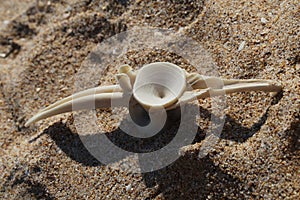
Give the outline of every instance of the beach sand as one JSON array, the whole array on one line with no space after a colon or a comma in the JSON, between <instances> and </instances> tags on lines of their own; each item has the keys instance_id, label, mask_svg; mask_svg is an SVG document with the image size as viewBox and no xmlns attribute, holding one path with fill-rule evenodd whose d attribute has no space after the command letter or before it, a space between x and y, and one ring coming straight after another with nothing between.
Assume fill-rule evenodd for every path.
<instances>
[{"instance_id":1,"label":"beach sand","mask_svg":"<svg viewBox=\"0 0 300 200\"><path fill-rule=\"evenodd\" d=\"M233 1L227 0L207 1L133 1L121 0L117 1L89 0L11 1L5 0L0 5L0 33L1 51L5 52L9 50L13 41L17 48L5 58L0 58L1 74L0 113L0 199L297 199L300 195L300 26L300 6L298 0L284 1ZM157 27L183 33L203 46L212 57L219 75L224 78L248 79L253 78L268 79L280 82L284 91L275 97L262 92L244 92L226 96L225 122L220 138L206 156L199 158L198 156L211 120L211 105L209 99L199 101L200 117L197 122L199 130L193 143L182 148L180 158L170 165L156 171L144 173L132 173L105 165L93 157L85 148L76 130L73 114L68 113L43 120L29 127L24 127L25 122L40 109L74 92L75 78L86 58L101 42L119 33L132 29L134 27ZM158 61L169 61L189 70L195 69L187 61L176 54L157 49L139 51L131 51L119 60L136 68L145 64ZM128 148L142 143L134 143L114 126L110 110L97 110L97 124L104 129L110 139ZM112 83L117 66L110 65L104 77L99 75L99 82L94 84ZM149 143L144 148L153 148Z\"/></svg>"}]
</instances>

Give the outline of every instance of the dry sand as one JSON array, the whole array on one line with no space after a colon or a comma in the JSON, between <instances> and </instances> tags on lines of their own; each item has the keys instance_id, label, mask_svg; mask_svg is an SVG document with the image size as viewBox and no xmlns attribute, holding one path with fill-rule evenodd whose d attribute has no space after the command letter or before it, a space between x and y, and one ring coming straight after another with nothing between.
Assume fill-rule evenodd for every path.
<instances>
[{"instance_id":1,"label":"dry sand","mask_svg":"<svg viewBox=\"0 0 300 200\"><path fill-rule=\"evenodd\" d=\"M0 199L7 199L298 199L300 195L300 118L300 9L298 0L284 1L211 1L109 1L95 0L37 1L13 1L3 0L0 5L0 26L1 52L10 47L6 42L8 37L21 46L6 58L0 58L1 72L1 85L0 102L1 106L0 145ZM101 41L125 30L129 30L135 26L150 26L182 31L197 41L210 52L217 66L220 76L227 78L260 78L280 81L284 88L282 94L274 99L268 94L257 92L242 93L227 96L226 122L220 139L209 154L201 159L196 159L203 140L203 132L207 129L210 119L209 101L200 101L201 118L199 122L200 130L193 144L186 146L182 156L174 163L160 170L141 174L129 173L103 165L89 154L81 142L75 128L72 114L65 114L44 120L28 128L24 128L25 121L41 108L73 93L74 77L84 59ZM138 52L129 52L126 59L127 64L135 66L157 61L169 61L189 69L188 63L176 55L158 50L146 50ZM112 140L123 142L125 146L132 143L127 137L118 134L114 127L106 126L110 111L98 111L98 124L106 129ZM112 65L107 75L117 71ZM109 76L100 82L111 82Z\"/></svg>"}]
</instances>

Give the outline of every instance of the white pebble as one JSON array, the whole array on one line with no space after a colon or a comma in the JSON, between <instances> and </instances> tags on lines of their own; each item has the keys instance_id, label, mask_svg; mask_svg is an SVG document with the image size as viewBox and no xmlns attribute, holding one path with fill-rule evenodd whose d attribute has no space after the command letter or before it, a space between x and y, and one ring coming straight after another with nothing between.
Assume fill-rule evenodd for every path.
<instances>
[{"instance_id":1,"label":"white pebble","mask_svg":"<svg viewBox=\"0 0 300 200\"><path fill-rule=\"evenodd\" d=\"M266 19L262 17L261 20L262 23L265 24L268 22L267 19Z\"/></svg>"},{"instance_id":2,"label":"white pebble","mask_svg":"<svg viewBox=\"0 0 300 200\"><path fill-rule=\"evenodd\" d=\"M126 186L126 191L130 191L132 187L130 183L129 185Z\"/></svg>"},{"instance_id":3,"label":"white pebble","mask_svg":"<svg viewBox=\"0 0 300 200\"><path fill-rule=\"evenodd\" d=\"M246 43L244 40L242 43L241 41L241 45L240 43L238 50L239 51L243 50Z\"/></svg>"},{"instance_id":4,"label":"white pebble","mask_svg":"<svg viewBox=\"0 0 300 200\"><path fill-rule=\"evenodd\" d=\"M4 20L3 23L5 25L7 25L11 22L8 20Z\"/></svg>"}]
</instances>

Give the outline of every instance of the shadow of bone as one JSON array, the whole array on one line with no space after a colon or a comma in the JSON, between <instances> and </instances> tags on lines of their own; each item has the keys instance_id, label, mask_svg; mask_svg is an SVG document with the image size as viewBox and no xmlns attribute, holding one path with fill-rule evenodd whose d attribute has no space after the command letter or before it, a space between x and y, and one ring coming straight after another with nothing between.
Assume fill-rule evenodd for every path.
<instances>
[{"instance_id":1,"label":"shadow of bone","mask_svg":"<svg viewBox=\"0 0 300 200\"><path fill-rule=\"evenodd\" d=\"M150 188L157 187L157 190L153 193L152 197L162 194L165 199L178 199L182 198L189 199L206 199L210 197L217 199L224 198L223 194L232 194L238 198L242 198L239 191L244 184L232 175L229 175L221 169L207 156L199 160L198 154L185 154L171 164L153 172L142 173L144 183ZM178 124L180 124L180 120L169 122L168 126L158 134L149 138L135 138L127 134L118 128L111 132L90 134L84 136L80 136L68 126L73 126L73 117L65 124L60 122L53 125L43 132L49 135L55 142L58 147L68 156L72 159L86 166L100 166L104 164L97 160L85 147L84 141L99 141L103 136L107 138L116 146L130 152L145 153L154 151L161 148L169 143L174 137L178 128ZM199 127L193 142L201 142L205 137L205 131ZM233 119L227 119L227 122L235 123L239 130L245 130L243 134L247 135L250 129L245 128ZM211 118L211 113L202 107L194 106L202 112L200 116L209 119ZM114 151L106 153L106 156L114 156ZM221 138L229 138L224 133ZM114 157L118 162L119 157Z\"/></svg>"},{"instance_id":2,"label":"shadow of bone","mask_svg":"<svg viewBox=\"0 0 300 200\"><path fill-rule=\"evenodd\" d=\"M54 124L45 130L43 133L49 135L63 152L72 159L86 166L97 166L102 165L101 161L93 156L94 155L86 145L95 147L94 152L97 150L97 146L103 146L99 149L103 151L98 153L102 154L106 152L108 157L110 155L114 155L113 149L109 147L109 145L101 141L106 140L122 150L135 153L148 153L159 150L169 144L173 140L177 133L181 123L180 118L174 118L174 115L178 115L177 111L168 113L172 120L168 120L163 130L151 137L147 138L138 138L130 135L123 131L121 127L125 121L123 120L118 128L110 132L79 135L76 133L76 129L70 128L70 127L74 126L73 118L69 119L67 124L60 122ZM267 117L267 111L257 123L253 124L251 128L244 127L229 116L226 117L226 122L222 133L220 137L222 139L227 139L237 141L245 141L258 131L265 122ZM184 145L186 145L198 143L205 139L206 131L202 127L197 125L195 118L190 117L188 123L195 125L196 132L186 129L180 140L191 140ZM188 105L190 109L199 109L200 117L205 118L204 120L210 120L212 115L210 111L198 106L192 105ZM116 157L115 161L122 158L120 157ZM183 146L177 146L178 150ZM107 148L104 148L106 144Z\"/></svg>"},{"instance_id":3,"label":"shadow of bone","mask_svg":"<svg viewBox=\"0 0 300 200\"><path fill-rule=\"evenodd\" d=\"M295 155L299 155L300 149L300 120L296 120L297 121L292 122L290 129L289 129L285 132L285 136L286 134L288 138L288 143L287 154ZM299 117L297 118L299 119Z\"/></svg>"},{"instance_id":4,"label":"shadow of bone","mask_svg":"<svg viewBox=\"0 0 300 200\"><path fill-rule=\"evenodd\" d=\"M221 139L225 139L234 141L239 142L245 142L261 129L261 128L265 123L267 120L268 115L268 111L269 109L266 110L266 111L260 118L257 122L253 123L251 127L249 127L249 128L242 125L238 122L228 115L226 115L226 121L224 125L223 130L220 137Z\"/></svg>"},{"instance_id":5,"label":"shadow of bone","mask_svg":"<svg viewBox=\"0 0 300 200\"><path fill-rule=\"evenodd\" d=\"M63 152L72 159L86 166L95 166L102 165L98 155L103 158L104 155L112 160L117 161L123 158L117 156L114 151L115 149L111 147L113 145L127 152L140 153L148 153L159 150L169 144L176 136L180 126L181 120L174 116L178 114L178 110L176 111L168 112L168 119L163 129L153 136L152 137L144 138L133 137L122 130L122 126L127 123L124 119L118 128L110 132L103 133L83 134L78 134L74 128L74 120L71 116L67 124L60 122L54 124L45 130L43 133L49 135ZM182 147L192 143L193 140L198 133L203 133L203 131L197 126L195 117L188 117L185 122L193 125L194 128L190 130L180 129L181 133L179 145L174 145L172 146L178 150ZM191 105L190 108L195 109L196 105Z\"/></svg>"},{"instance_id":6,"label":"shadow of bone","mask_svg":"<svg viewBox=\"0 0 300 200\"><path fill-rule=\"evenodd\" d=\"M261 129L264 124L265 124L267 120L270 107L277 104L282 99L283 95L283 91L281 91L276 94L271 100L270 104L266 109L264 113L260 116L259 120L253 123L251 127L246 127L242 125L234 119L228 115L226 115L226 121L224 125L222 133L220 137L222 139L226 139L238 142L244 142L246 141Z\"/></svg>"},{"instance_id":7,"label":"shadow of bone","mask_svg":"<svg viewBox=\"0 0 300 200\"><path fill-rule=\"evenodd\" d=\"M186 155L181 157L170 165L160 170L143 174L143 180L148 187L156 187L158 188L154 194L149 198L154 198L159 195L162 195L166 199L209 199L207 198L216 199L223 199L233 194L235 198L242 199L244 198L240 192L241 186L244 185L239 179L227 174L214 164L212 160L207 156L199 160L196 153L195 155Z\"/></svg>"},{"instance_id":8,"label":"shadow of bone","mask_svg":"<svg viewBox=\"0 0 300 200\"><path fill-rule=\"evenodd\" d=\"M46 134L50 136L55 143L67 156L76 161L86 166L98 166L102 165L98 160L91 155L82 142L78 134L73 133L67 125L61 122L57 122L48 128L44 130L43 134Z\"/></svg>"},{"instance_id":9,"label":"shadow of bone","mask_svg":"<svg viewBox=\"0 0 300 200\"><path fill-rule=\"evenodd\" d=\"M229 175L219 167L208 156L198 159L198 153L187 153L180 157L169 165L155 171L142 173L144 183L150 188L157 188L150 198L154 198L160 194L166 199L206 199L210 197L217 199L227 198L223 195L232 195L236 198L243 198L239 191L245 187L250 191L255 189L254 186L247 186L233 175ZM71 126L75 125L72 117L67 124L60 123L56 123L48 128L44 132L49 135L63 152L72 159L86 166L99 166L110 163L97 160L86 148L84 142L89 141L94 142L95 146L100 145L96 143L105 137L114 145L128 152L145 153L151 152L159 149L170 143L173 140L181 120L169 121L168 126L156 135L149 138L136 138L124 132L120 127L110 132L84 135L79 136ZM267 119L268 108L260 119L249 128L243 126L230 116L226 116L226 123L220 138L238 141L245 141L258 131ZM204 120L211 120L213 114L208 110L202 107L190 105L192 109L198 109L200 112L200 117ZM205 131L200 124L197 128L197 132L191 143L201 142L205 137ZM113 161L119 162L123 157L114 156L115 152L104 146L105 151L104 155ZM190 118L191 123L196 123L196 119ZM232 126L236 134L232 134L233 131ZM121 125L126 122L121 121Z\"/></svg>"},{"instance_id":10,"label":"shadow of bone","mask_svg":"<svg viewBox=\"0 0 300 200\"><path fill-rule=\"evenodd\" d=\"M220 137L220 139L224 139L239 142L245 142L261 129L261 128L266 122L268 117L268 113L270 108L269 106L264 113L260 116L259 120L253 123L249 128L244 126L229 115L225 114L225 120ZM201 113L201 117L203 117L207 119L211 119L212 118L217 122L222 121L222 119L218 119L218 117L213 114L208 110L202 107L199 107L199 112ZM280 100L282 96L281 97L275 96L275 97L272 101L270 106L276 104ZM205 133L200 134L202 130L200 130L198 135L196 136L203 136L201 137L200 137L200 142L205 137ZM193 143L198 143L197 137Z\"/></svg>"}]
</instances>

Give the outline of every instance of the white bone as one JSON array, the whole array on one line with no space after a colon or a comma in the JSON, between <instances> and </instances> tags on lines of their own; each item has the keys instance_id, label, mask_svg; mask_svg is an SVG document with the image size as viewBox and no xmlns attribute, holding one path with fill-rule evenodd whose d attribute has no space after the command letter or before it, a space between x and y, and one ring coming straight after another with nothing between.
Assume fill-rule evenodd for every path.
<instances>
[{"instance_id":1,"label":"white bone","mask_svg":"<svg viewBox=\"0 0 300 200\"><path fill-rule=\"evenodd\" d=\"M238 92L251 91L278 92L283 88L275 82L267 80L253 79L248 80L226 79L215 77L204 76L196 73L188 73L176 65L165 62L158 62L145 65L139 70L134 72L130 66L124 65L119 68L119 73L116 77L120 85L103 86L89 89L82 91L58 101L39 112L27 121L25 127L39 120L59 114L76 110L101 108L105 108L113 106L128 106L130 95L132 94L135 100L149 112L153 109L159 109L163 108L167 110L172 110L195 99L199 99ZM150 131L155 129L155 124L159 124L158 120L148 127ZM132 114L139 115L138 112Z\"/></svg>"}]
</instances>

